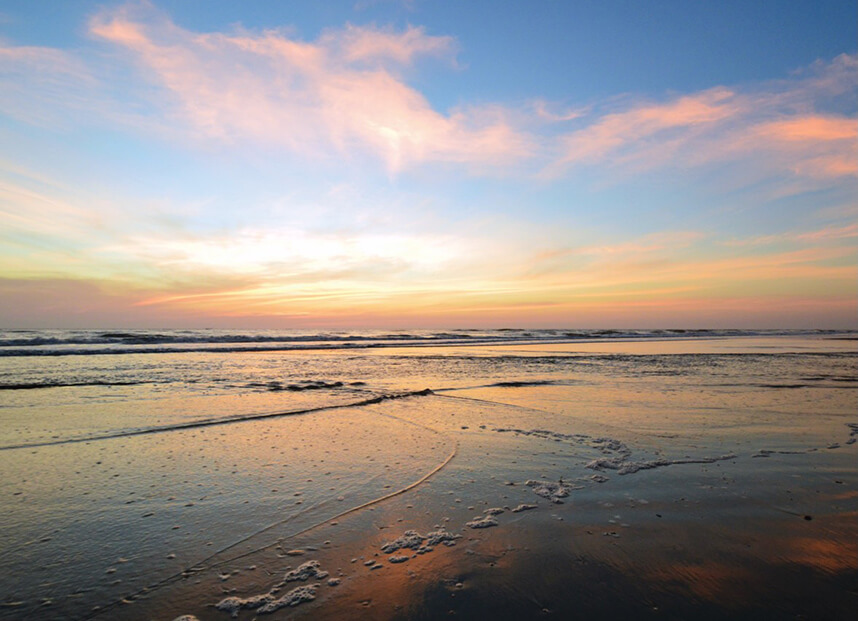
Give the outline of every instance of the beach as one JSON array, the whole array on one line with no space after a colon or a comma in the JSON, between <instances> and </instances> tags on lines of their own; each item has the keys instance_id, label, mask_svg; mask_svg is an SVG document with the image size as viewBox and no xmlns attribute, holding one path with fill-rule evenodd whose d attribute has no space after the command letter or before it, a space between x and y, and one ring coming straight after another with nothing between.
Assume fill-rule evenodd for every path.
<instances>
[{"instance_id":1,"label":"beach","mask_svg":"<svg viewBox=\"0 0 858 621\"><path fill-rule=\"evenodd\" d=\"M858 595L858 343L849 332L463 331L446 333L320 335L224 334L3 334L0 361L3 400L2 563L0 618L105 619L311 619L732 618L851 618Z\"/></svg>"},{"instance_id":2,"label":"beach","mask_svg":"<svg viewBox=\"0 0 858 621\"><path fill-rule=\"evenodd\" d=\"M858 616L858 5L855 0L816 2L531 2L379 0L76 0L0 3L0 621L407 621L464 620L854 621Z\"/></svg>"}]
</instances>

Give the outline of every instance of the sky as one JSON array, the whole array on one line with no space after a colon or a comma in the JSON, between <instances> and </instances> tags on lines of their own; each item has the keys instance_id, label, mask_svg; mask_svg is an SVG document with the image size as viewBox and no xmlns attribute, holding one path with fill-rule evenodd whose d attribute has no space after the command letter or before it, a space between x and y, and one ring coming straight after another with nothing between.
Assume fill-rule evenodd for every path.
<instances>
[{"instance_id":1,"label":"sky","mask_svg":"<svg viewBox=\"0 0 858 621\"><path fill-rule=\"evenodd\" d=\"M28 2L0 0L0 328L408 328L491 327L858 328L858 5L852 0L688 1L328 1L194 0Z\"/></svg>"}]
</instances>

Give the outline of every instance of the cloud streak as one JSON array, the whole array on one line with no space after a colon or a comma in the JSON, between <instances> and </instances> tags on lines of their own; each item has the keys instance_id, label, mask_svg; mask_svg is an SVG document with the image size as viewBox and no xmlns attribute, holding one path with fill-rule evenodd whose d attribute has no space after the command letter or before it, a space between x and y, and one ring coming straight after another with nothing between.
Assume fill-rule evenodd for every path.
<instances>
[{"instance_id":1,"label":"cloud streak","mask_svg":"<svg viewBox=\"0 0 858 621\"><path fill-rule=\"evenodd\" d=\"M826 180L858 176L858 121L854 117L854 107L845 112L825 111L835 99L858 92L858 59L854 56L842 55L828 63L818 63L802 74L789 79L758 85L755 90L719 87L678 97L661 103L633 102L623 109L586 118L581 127L560 137L557 157L542 173L549 178L558 177L577 168L607 167L617 173L638 174L659 169L691 169L709 166L740 163L764 176L789 175Z\"/></svg>"}]
</instances>

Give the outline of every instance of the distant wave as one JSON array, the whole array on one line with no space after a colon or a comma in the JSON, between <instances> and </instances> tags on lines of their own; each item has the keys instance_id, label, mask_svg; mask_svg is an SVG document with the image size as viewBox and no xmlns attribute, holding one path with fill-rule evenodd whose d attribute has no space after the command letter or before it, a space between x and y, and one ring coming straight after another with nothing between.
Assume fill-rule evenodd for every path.
<instances>
[{"instance_id":1,"label":"distant wave","mask_svg":"<svg viewBox=\"0 0 858 621\"><path fill-rule=\"evenodd\" d=\"M527 387L549 385L557 384L557 382L550 380L524 380L520 381L503 381L488 385L487 387L505 387L509 388L518 387Z\"/></svg>"},{"instance_id":2,"label":"distant wave","mask_svg":"<svg viewBox=\"0 0 858 621\"><path fill-rule=\"evenodd\" d=\"M93 380L94 381L76 382L48 381L40 382L6 383L0 383L0 390L26 390L65 387L99 386L136 385L156 383L151 381Z\"/></svg>"},{"instance_id":3,"label":"distant wave","mask_svg":"<svg viewBox=\"0 0 858 621\"><path fill-rule=\"evenodd\" d=\"M374 330L331 332L251 330L247 331L207 330L149 330L127 331L82 330L0 331L0 356L43 356L160 353L271 351L285 351L299 349L334 349L384 347L499 344L504 343L599 341L603 340L648 339L656 340L753 336L804 335L828 336L832 338L847 338L855 333L835 330L752 330L718 329L582 330L503 328L494 330L392 331Z\"/></svg>"}]
</instances>

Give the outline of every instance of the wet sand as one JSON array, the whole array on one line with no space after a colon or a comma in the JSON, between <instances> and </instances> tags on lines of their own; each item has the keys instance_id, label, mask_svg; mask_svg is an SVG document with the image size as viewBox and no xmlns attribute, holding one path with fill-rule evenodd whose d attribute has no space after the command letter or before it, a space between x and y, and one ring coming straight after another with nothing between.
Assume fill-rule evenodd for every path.
<instances>
[{"instance_id":1,"label":"wet sand","mask_svg":"<svg viewBox=\"0 0 858 621\"><path fill-rule=\"evenodd\" d=\"M7 477L1 493L21 504L3 509L23 536L14 549L4 542L5 588L29 596L4 602L3 618L174 619L184 614L205 620L268 618L357 619L520 618L852 618L858 597L858 429L854 385L833 372L813 384L803 367L784 373L783 387L772 387L771 360L705 361L707 368L681 374L703 360L674 358L652 361L639 373L640 360L610 359L610 374L591 358L546 375L543 350L538 375L483 372L479 379L450 371L411 379L410 388L434 387L435 392L305 414L29 449L0 451ZM414 352L364 353L365 359L403 360ZM460 352L421 352L422 356L472 355ZM44 564L34 579L33 558ZM459 369L472 363L463 357L454 363Z\"/></svg>"}]
</instances>

